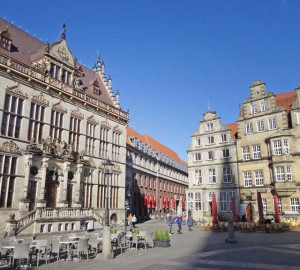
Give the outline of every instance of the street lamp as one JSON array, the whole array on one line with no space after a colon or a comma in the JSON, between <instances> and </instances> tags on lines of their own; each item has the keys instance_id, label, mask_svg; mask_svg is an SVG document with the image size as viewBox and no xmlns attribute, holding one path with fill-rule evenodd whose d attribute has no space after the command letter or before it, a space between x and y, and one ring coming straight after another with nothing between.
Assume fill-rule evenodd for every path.
<instances>
[{"instance_id":1,"label":"street lamp","mask_svg":"<svg viewBox=\"0 0 300 270\"><path fill-rule=\"evenodd\" d=\"M125 192L125 217L124 221L125 225L125 236L124 238L125 242L125 246L126 248L126 243L127 227L127 210L131 209L130 208L129 203L130 205L130 196L131 196L129 191Z\"/></svg>"},{"instance_id":2,"label":"street lamp","mask_svg":"<svg viewBox=\"0 0 300 270\"><path fill-rule=\"evenodd\" d=\"M101 260L109 260L114 258L114 256L112 252L111 251L111 234L109 220L109 210L108 206L109 202L109 176L111 175L111 171L113 164L108 158L106 161L102 163L104 167L104 175L106 179L107 177L106 195L105 216L105 225L103 229L103 244L102 253L100 253L96 256Z\"/></svg>"},{"instance_id":3,"label":"street lamp","mask_svg":"<svg viewBox=\"0 0 300 270\"><path fill-rule=\"evenodd\" d=\"M104 169L104 174L106 179L107 177L106 193L106 197L105 214L105 226L108 227L110 226L109 217L109 183L109 176L111 175L111 171L113 164L111 161L112 160L107 159L104 163L103 161Z\"/></svg>"}]
</instances>

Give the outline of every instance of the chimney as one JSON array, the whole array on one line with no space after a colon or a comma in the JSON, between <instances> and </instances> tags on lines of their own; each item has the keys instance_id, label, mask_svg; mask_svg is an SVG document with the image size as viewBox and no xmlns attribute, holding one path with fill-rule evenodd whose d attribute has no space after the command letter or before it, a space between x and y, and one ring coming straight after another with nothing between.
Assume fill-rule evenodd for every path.
<instances>
[{"instance_id":1,"label":"chimney","mask_svg":"<svg viewBox=\"0 0 300 270\"><path fill-rule=\"evenodd\" d=\"M119 90L117 90L115 102L115 106L118 108L120 108L119 98L120 98Z\"/></svg>"}]
</instances>

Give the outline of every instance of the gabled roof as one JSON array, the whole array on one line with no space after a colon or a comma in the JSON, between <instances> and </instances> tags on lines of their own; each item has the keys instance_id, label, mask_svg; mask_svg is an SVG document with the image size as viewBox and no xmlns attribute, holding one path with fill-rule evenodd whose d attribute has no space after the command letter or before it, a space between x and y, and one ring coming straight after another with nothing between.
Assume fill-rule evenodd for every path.
<instances>
[{"instance_id":1,"label":"gabled roof","mask_svg":"<svg viewBox=\"0 0 300 270\"><path fill-rule=\"evenodd\" d=\"M275 95L276 97L276 105L279 106L284 107L287 112L289 113L292 105L295 100L296 96L296 91L291 91L293 92L287 92Z\"/></svg>"},{"instance_id":2,"label":"gabled roof","mask_svg":"<svg viewBox=\"0 0 300 270\"><path fill-rule=\"evenodd\" d=\"M45 51L46 44L20 29L1 18L0 19L0 32L9 31L10 34L13 41L11 50L8 51L0 47L0 53L8 56L15 60L20 62L31 67L32 61L37 60L42 58ZM80 70L85 74L80 79L83 84L83 89L86 89L86 93L110 105L114 106L113 101L109 94L103 81L100 77L97 72L93 71L82 65L81 66L77 61L76 65L78 70ZM99 87L101 91L101 95L100 96L93 93L93 91L89 87L89 82L96 79L99 83Z\"/></svg>"},{"instance_id":3,"label":"gabled roof","mask_svg":"<svg viewBox=\"0 0 300 270\"><path fill-rule=\"evenodd\" d=\"M228 126L229 126L231 130L231 134L232 138L236 138L237 134L237 123L236 122L228 124Z\"/></svg>"},{"instance_id":4,"label":"gabled roof","mask_svg":"<svg viewBox=\"0 0 300 270\"><path fill-rule=\"evenodd\" d=\"M183 165L187 167L188 165L186 161L181 160L177 153L161 143L156 140L150 136L146 134L142 135L137 132L131 128L129 127L127 127L127 144L131 144L130 140L128 140L132 137L136 137L139 140L146 144L158 152L159 152L175 160Z\"/></svg>"}]
</instances>

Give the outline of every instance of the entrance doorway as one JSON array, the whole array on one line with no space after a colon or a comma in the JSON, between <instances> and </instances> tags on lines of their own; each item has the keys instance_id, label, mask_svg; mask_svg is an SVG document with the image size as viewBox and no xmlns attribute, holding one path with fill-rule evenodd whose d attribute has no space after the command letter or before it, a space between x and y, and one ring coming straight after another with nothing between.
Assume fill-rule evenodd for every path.
<instances>
[{"instance_id":1,"label":"entrance doorway","mask_svg":"<svg viewBox=\"0 0 300 270\"><path fill-rule=\"evenodd\" d=\"M50 171L47 173L46 180L45 197L46 203L46 207L53 208L57 207L56 206L57 196L57 192L59 185L59 181L57 181L57 176L55 171Z\"/></svg>"},{"instance_id":2,"label":"entrance doorway","mask_svg":"<svg viewBox=\"0 0 300 270\"><path fill-rule=\"evenodd\" d=\"M29 181L28 191L30 203L29 201L29 211L31 211L35 208L36 198L36 192L37 182L35 181Z\"/></svg>"}]
</instances>

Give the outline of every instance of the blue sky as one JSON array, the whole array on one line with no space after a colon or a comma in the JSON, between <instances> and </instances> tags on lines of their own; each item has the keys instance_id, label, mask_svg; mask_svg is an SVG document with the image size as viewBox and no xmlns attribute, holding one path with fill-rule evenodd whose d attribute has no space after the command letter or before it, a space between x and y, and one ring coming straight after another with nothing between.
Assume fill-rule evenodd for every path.
<instances>
[{"instance_id":1,"label":"blue sky","mask_svg":"<svg viewBox=\"0 0 300 270\"><path fill-rule=\"evenodd\" d=\"M114 90L120 89L120 100L122 108L130 111L130 126L140 133L146 133L177 152L182 159L187 160L186 151L190 143L190 135L197 129L199 121L208 107L216 111L221 118L222 123L231 123L237 120L239 104L250 95L249 87L254 79L262 79L266 84L267 90L276 93L293 91L300 80L300 38L299 23L300 1L294 0L205 0L186 1L180 0L151 0L59 1L16 1L1 1L0 16L40 39L53 42L59 39L63 22L67 27L67 43L72 52L82 64L92 68L97 59L97 50L106 64L106 75L112 75Z\"/></svg>"}]
</instances>

